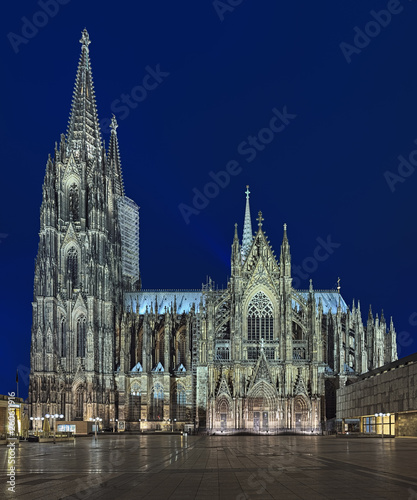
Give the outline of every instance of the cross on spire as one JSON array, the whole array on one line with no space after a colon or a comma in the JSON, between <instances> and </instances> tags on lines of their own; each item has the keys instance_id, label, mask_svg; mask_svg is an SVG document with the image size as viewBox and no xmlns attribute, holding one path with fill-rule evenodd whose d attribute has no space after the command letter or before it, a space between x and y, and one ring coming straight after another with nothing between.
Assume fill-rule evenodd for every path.
<instances>
[{"instance_id":1,"label":"cross on spire","mask_svg":"<svg viewBox=\"0 0 417 500\"><path fill-rule=\"evenodd\" d=\"M260 227L262 226L262 222L264 219L262 217L262 213L260 210L258 213L258 217L257 219L259 228Z\"/></svg>"},{"instance_id":2,"label":"cross on spire","mask_svg":"<svg viewBox=\"0 0 417 500\"><path fill-rule=\"evenodd\" d=\"M113 113L110 126L111 130L112 128L115 132L117 130L118 126L118 124L115 116Z\"/></svg>"},{"instance_id":3,"label":"cross on spire","mask_svg":"<svg viewBox=\"0 0 417 500\"><path fill-rule=\"evenodd\" d=\"M82 32L82 38L81 36L80 42L84 49L84 47L88 49L88 47L91 42L89 38L89 35L86 29L86 27Z\"/></svg>"},{"instance_id":4,"label":"cross on spire","mask_svg":"<svg viewBox=\"0 0 417 500\"><path fill-rule=\"evenodd\" d=\"M249 199L249 193L250 195L249 186L248 184L246 187L247 188L245 193L246 195L246 199Z\"/></svg>"}]
</instances>

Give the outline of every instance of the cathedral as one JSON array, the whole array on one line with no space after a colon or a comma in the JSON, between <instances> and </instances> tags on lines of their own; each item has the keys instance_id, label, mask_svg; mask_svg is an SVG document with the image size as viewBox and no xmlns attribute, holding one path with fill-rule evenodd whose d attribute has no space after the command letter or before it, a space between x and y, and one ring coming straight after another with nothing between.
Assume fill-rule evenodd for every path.
<instances>
[{"instance_id":1,"label":"cathedral","mask_svg":"<svg viewBox=\"0 0 417 500\"><path fill-rule=\"evenodd\" d=\"M155 290L142 288L139 266L139 209L136 203L126 196L122 177L116 118L112 118L110 140L106 151L101 138L90 61L88 32L83 30L81 40L81 51L67 132L47 160L40 214L39 244L35 268L29 397L30 413L33 418L59 413L69 422L101 418L104 428L117 426L119 432L179 430L214 433L321 433L335 416L336 390L348 384L361 374L397 359L396 334L392 320L388 324L383 315L374 317L370 309L364 325L359 302L348 307L339 290L314 290L311 280L309 290L297 290L292 287L290 246L285 223L279 256L275 255L264 229L262 213L258 213L257 228L252 229L249 192L247 187L242 240L235 225L231 251L231 272L226 288L220 290L210 279L199 290Z\"/></svg>"}]
</instances>

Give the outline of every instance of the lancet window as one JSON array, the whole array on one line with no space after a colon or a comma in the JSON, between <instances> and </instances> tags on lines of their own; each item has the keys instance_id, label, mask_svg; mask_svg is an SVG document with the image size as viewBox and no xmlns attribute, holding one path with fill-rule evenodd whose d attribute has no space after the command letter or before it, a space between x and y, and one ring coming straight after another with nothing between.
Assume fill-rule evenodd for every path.
<instances>
[{"instance_id":1,"label":"lancet window","mask_svg":"<svg viewBox=\"0 0 417 500\"><path fill-rule=\"evenodd\" d=\"M85 316L80 316L77 321L77 356L80 357L85 357L86 337L86 320Z\"/></svg>"},{"instance_id":2,"label":"lancet window","mask_svg":"<svg viewBox=\"0 0 417 500\"><path fill-rule=\"evenodd\" d=\"M79 220L79 196L78 187L75 183L70 186L68 191L69 209L69 213L70 219L71 221L75 221Z\"/></svg>"},{"instance_id":3,"label":"lancet window","mask_svg":"<svg viewBox=\"0 0 417 500\"><path fill-rule=\"evenodd\" d=\"M61 345L61 357L66 357L66 320L64 316L61 319L60 329Z\"/></svg>"},{"instance_id":4,"label":"lancet window","mask_svg":"<svg viewBox=\"0 0 417 500\"><path fill-rule=\"evenodd\" d=\"M83 415L84 395L83 388L79 386L75 395L75 417L78 421L83 419Z\"/></svg>"},{"instance_id":5,"label":"lancet window","mask_svg":"<svg viewBox=\"0 0 417 500\"><path fill-rule=\"evenodd\" d=\"M73 287L77 287L78 281L78 254L77 250L73 247L71 247L68 252L67 257L67 272L69 277L72 281Z\"/></svg>"},{"instance_id":6,"label":"lancet window","mask_svg":"<svg viewBox=\"0 0 417 500\"><path fill-rule=\"evenodd\" d=\"M174 392L173 403L173 417L178 421L182 421L186 420L186 393L184 388L180 383Z\"/></svg>"}]
</instances>

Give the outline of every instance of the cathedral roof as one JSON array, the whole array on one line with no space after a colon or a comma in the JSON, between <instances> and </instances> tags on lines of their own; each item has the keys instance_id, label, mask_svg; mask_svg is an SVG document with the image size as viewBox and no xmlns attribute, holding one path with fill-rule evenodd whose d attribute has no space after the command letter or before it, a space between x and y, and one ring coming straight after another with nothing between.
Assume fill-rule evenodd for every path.
<instances>
[{"instance_id":1,"label":"cathedral roof","mask_svg":"<svg viewBox=\"0 0 417 500\"><path fill-rule=\"evenodd\" d=\"M139 309L139 314L144 314L147 306L149 312L155 309L155 304L157 304L158 314L165 314L165 307L169 310L176 304L177 314L190 313L193 303L195 306L195 312L199 312L199 306L203 295L201 290L141 290L143 291L124 293L125 308L132 308L135 313ZM330 308L331 314L336 314L340 299L340 306L343 313L347 313L348 307L342 296L337 291L331 290L314 291L317 309L321 298L324 313L327 314ZM307 301L309 293L308 291L297 291L298 294ZM293 299L293 307L296 307L296 301Z\"/></svg>"},{"instance_id":2,"label":"cathedral roof","mask_svg":"<svg viewBox=\"0 0 417 500\"><path fill-rule=\"evenodd\" d=\"M316 303L318 309L320 298L322 303L324 313L327 314L330 308L331 314L336 314L340 299L340 305L342 313L347 313L348 307L342 296L337 291L333 290L315 290L314 292ZM296 291L306 300L308 301L309 291L304 290L302 291ZM296 304L293 299L293 308Z\"/></svg>"},{"instance_id":3,"label":"cathedral roof","mask_svg":"<svg viewBox=\"0 0 417 500\"><path fill-rule=\"evenodd\" d=\"M125 308L133 308L134 313L138 308L139 314L144 314L147 306L149 312L155 309L155 304L157 304L158 314L161 314L165 313L165 307L169 310L176 304L177 314L187 313L191 310L193 303L195 306L195 311L199 312L199 306L202 295L202 290L143 290L139 292L124 293Z\"/></svg>"}]
</instances>

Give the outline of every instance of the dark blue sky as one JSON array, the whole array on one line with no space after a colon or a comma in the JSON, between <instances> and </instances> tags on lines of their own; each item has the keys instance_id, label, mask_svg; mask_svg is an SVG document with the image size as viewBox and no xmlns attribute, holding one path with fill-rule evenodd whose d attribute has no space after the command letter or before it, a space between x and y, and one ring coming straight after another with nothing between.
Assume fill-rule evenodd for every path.
<instances>
[{"instance_id":1,"label":"dark blue sky","mask_svg":"<svg viewBox=\"0 0 417 500\"><path fill-rule=\"evenodd\" d=\"M220 285L226 283L230 268L230 253L235 221L242 232L246 184L250 184L253 227L259 209L263 211L264 227L277 254L282 238L282 225L286 221L294 266L301 266L300 288L307 288L310 277L317 289L333 288L340 275L344 300L360 299L364 318L371 302L374 314L383 308L386 317L393 316L399 337L399 356L417 351L417 304L416 211L417 176L411 163L398 170L399 154L417 164L417 143L417 32L415 28L417 2L405 0L348 2L257 2L250 0L223 2L201 1L105 2L73 0L7 2L0 18L2 68L1 119L2 195L0 199L0 325L1 331L0 394L14 389L16 368L21 367L20 395L27 395L34 263L37 249L42 185L47 157L67 126L83 28L87 27L91 39L90 52L100 121L116 113L126 194L140 204L141 223L140 260L144 288L199 288L208 274ZM193 208L193 188L214 194L210 172L219 173L232 160L237 173L187 224L178 207L183 204ZM328 258L319 262L313 259L320 238L333 244ZM285 117L273 122L276 132L267 130L273 117L280 113ZM158 72L159 84L146 75ZM145 83L154 88L145 92L138 87ZM256 155L247 148L254 141Z\"/></svg>"}]
</instances>

